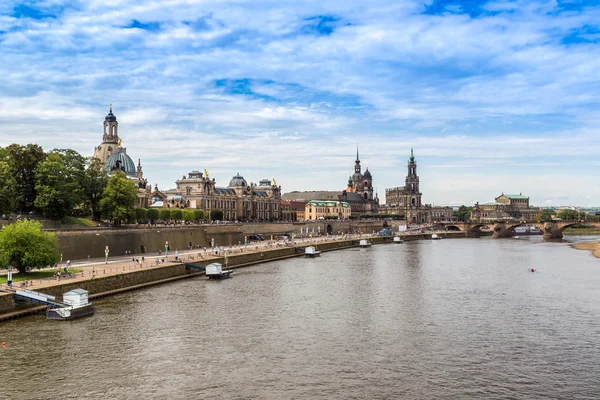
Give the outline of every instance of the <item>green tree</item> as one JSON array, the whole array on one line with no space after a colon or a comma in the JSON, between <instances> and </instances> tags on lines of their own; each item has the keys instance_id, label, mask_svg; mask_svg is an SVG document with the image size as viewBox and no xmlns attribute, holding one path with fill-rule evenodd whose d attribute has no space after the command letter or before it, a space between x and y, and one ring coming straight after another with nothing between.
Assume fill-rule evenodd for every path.
<instances>
[{"instance_id":1,"label":"green tree","mask_svg":"<svg viewBox=\"0 0 600 400\"><path fill-rule=\"evenodd\" d=\"M63 151L64 156L57 152L52 152L48 154L47 158L39 163L35 171L36 179L36 184L35 189L37 194L34 203L35 206L44 216L61 218L72 214L75 207L81 203L82 196L82 192L80 183L82 179L84 159L77 153L70 150L68 151ZM73 159L78 157L81 164L77 165Z\"/></svg>"},{"instance_id":2,"label":"green tree","mask_svg":"<svg viewBox=\"0 0 600 400\"><path fill-rule=\"evenodd\" d=\"M147 214L147 210L143 208L137 208L136 210L135 208L136 220L137 222L141 224L145 223L146 222L148 218Z\"/></svg>"},{"instance_id":3,"label":"green tree","mask_svg":"<svg viewBox=\"0 0 600 400\"><path fill-rule=\"evenodd\" d=\"M210 213L211 220L219 221L223 220L223 211L219 209L212 209Z\"/></svg>"},{"instance_id":4,"label":"green tree","mask_svg":"<svg viewBox=\"0 0 600 400\"><path fill-rule=\"evenodd\" d=\"M541 213L535 215L534 219L539 222L545 222L552 221L552 217L556 214L554 210L548 209L543 209Z\"/></svg>"},{"instance_id":5,"label":"green tree","mask_svg":"<svg viewBox=\"0 0 600 400\"><path fill-rule=\"evenodd\" d=\"M128 179L124 172L118 170L114 175L109 178L108 183L104 191L100 204L103 216L112 221L114 225L119 225L123 221L135 218L134 206L137 199L137 187L132 181Z\"/></svg>"},{"instance_id":6,"label":"green tree","mask_svg":"<svg viewBox=\"0 0 600 400\"><path fill-rule=\"evenodd\" d=\"M99 221L101 217L101 210L100 203L109 178L103 164L100 159L91 157L87 160L81 183L82 189L83 200L86 206L90 211L93 219Z\"/></svg>"},{"instance_id":7,"label":"green tree","mask_svg":"<svg viewBox=\"0 0 600 400\"><path fill-rule=\"evenodd\" d=\"M183 212L183 220L190 222L194 221L195 217L195 210L189 209L184 209Z\"/></svg>"},{"instance_id":8,"label":"green tree","mask_svg":"<svg viewBox=\"0 0 600 400\"><path fill-rule=\"evenodd\" d=\"M567 221L571 221L580 219L579 216L579 212L575 210L571 210L565 209L566 210L562 210L556 215L561 219Z\"/></svg>"},{"instance_id":9,"label":"green tree","mask_svg":"<svg viewBox=\"0 0 600 400\"><path fill-rule=\"evenodd\" d=\"M145 209L147 210L147 219L149 219L151 223L155 223L159 218L160 214L158 210L154 208Z\"/></svg>"},{"instance_id":10,"label":"green tree","mask_svg":"<svg viewBox=\"0 0 600 400\"><path fill-rule=\"evenodd\" d=\"M16 210L24 212L32 211L34 207L34 202L36 198L36 180L35 171L39 163L45 159L46 155L41 147L35 144L30 144L23 146L16 144L12 144L6 148L8 161L13 171L16 184L17 194L17 201Z\"/></svg>"},{"instance_id":11,"label":"green tree","mask_svg":"<svg viewBox=\"0 0 600 400\"><path fill-rule=\"evenodd\" d=\"M205 219L205 214L203 210L194 210L194 220L199 221L201 221Z\"/></svg>"},{"instance_id":12,"label":"green tree","mask_svg":"<svg viewBox=\"0 0 600 400\"><path fill-rule=\"evenodd\" d=\"M470 221L470 217L472 209L472 207L468 207L464 205L461 205L457 211L453 213L454 217L458 219L459 221L468 222Z\"/></svg>"},{"instance_id":13,"label":"green tree","mask_svg":"<svg viewBox=\"0 0 600 400\"><path fill-rule=\"evenodd\" d=\"M28 220L20 220L3 228L0 232L0 268L5 268L14 267L20 272L24 272L28 269L35 269L53 265L60 261L59 243L57 237L54 233L42 231L42 226L40 222Z\"/></svg>"},{"instance_id":14,"label":"green tree","mask_svg":"<svg viewBox=\"0 0 600 400\"><path fill-rule=\"evenodd\" d=\"M161 209L160 210L160 217L159 219L165 222L169 221L171 216L171 210L167 208L163 208Z\"/></svg>"},{"instance_id":15,"label":"green tree","mask_svg":"<svg viewBox=\"0 0 600 400\"><path fill-rule=\"evenodd\" d=\"M17 186L13 171L8 162L4 161L0 161L0 214L8 214L14 211L17 203Z\"/></svg>"},{"instance_id":16,"label":"green tree","mask_svg":"<svg viewBox=\"0 0 600 400\"><path fill-rule=\"evenodd\" d=\"M181 221L183 218L183 214L181 209L172 209L170 215L171 220L177 221Z\"/></svg>"}]
</instances>

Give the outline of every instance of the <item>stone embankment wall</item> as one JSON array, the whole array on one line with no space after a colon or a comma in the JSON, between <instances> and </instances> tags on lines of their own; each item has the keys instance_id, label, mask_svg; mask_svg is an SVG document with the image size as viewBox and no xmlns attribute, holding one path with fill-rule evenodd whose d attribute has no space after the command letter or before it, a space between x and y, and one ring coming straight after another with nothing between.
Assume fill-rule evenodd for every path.
<instances>
[{"instance_id":1,"label":"stone embankment wall","mask_svg":"<svg viewBox=\"0 0 600 400\"><path fill-rule=\"evenodd\" d=\"M319 232L324 236L328 231L334 233L370 233L382 229L384 221L365 221L353 222L335 221L325 222L303 223L249 224L226 225L170 226L161 226L115 229L57 230L63 260L74 260L104 257L105 246L109 245L109 256L123 256L127 250L136 255L148 253L154 253L165 250L165 244L168 240L171 253L177 249L187 249L190 245L194 247L210 247L213 239L216 246L225 246L244 242L244 237L254 234L261 234L268 240L273 236L286 233L299 236L301 228L306 237L306 228L316 236ZM390 221L389 226L397 231L398 221Z\"/></svg>"}]
</instances>

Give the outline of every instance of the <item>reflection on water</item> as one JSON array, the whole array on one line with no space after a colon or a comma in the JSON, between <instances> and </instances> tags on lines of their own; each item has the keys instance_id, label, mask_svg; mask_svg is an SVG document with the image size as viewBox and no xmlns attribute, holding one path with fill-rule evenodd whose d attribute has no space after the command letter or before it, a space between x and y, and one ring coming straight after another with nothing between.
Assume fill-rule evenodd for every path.
<instances>
[{"instance_id":1,"label":"reflection on water","mask_svg":"<svg viewBox=\"0 0 600 400\"><path fill-rule=\"evenodd\" d=\"M472 239L410 242L326 253L315 259L296 258L238 270L232 279L220 282L192 279L98 300L94 317L68 322L47 321L40 315L0 324L0 340L7 340L7 347L0 350L1 397L13 399L85 398L104 399L155 398L312 398L335 399L360 398L544 399L553 398L576 399L599 398L600 390L597 368L600 352L597 340L600 334L600 261L565 244L543 243L538 236L520 240ZM533 266L538 273L527 272Z\"/></svg>"}]
</instances>

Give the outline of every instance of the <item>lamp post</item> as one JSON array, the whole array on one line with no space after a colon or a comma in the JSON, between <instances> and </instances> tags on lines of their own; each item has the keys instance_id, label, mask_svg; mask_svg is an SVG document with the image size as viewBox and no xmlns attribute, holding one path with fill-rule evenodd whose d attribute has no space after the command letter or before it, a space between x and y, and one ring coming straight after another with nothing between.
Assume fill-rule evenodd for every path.
<instances>
[{"instance_id":1,"label":"lamp post","mask_svg":"<svg viewBox=\"0 0 600 400\"><path fill-rule=\"evenodd\" d=\"M105 264L109 263L108 262L109 248L108 244L108 240L106 236L96 233L96 236L102 236L105 240L106 244L105 249Z\"/></svg>"}]
</instances>

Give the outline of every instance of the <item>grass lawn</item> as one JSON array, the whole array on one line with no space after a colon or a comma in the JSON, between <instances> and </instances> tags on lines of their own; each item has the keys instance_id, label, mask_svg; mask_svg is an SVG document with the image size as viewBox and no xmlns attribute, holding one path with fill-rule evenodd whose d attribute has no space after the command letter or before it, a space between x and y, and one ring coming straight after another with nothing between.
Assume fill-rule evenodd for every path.
<instances>
[{"instance_id":1,"label":"grass lawn","mask_svg":"<svg viewBox=\"0 0 600 400\"><path fill-rule=\"evenodd\" d=\"M599 235L600 233L600 229L596 228L567 228L563 233L566 235Z\"/></svg>"},{"instance_id":2,"label":"grass lawn","mask_svg":"<svg viewBox=\"0 0 600 400\"><path fill-rule=\"evenodd\" d=\"M97 226L98 222L96 222L90 219L85 218L67 217L66 217L62 219L62 224L69 225L78 225L92 227Z\"/></svg>"},{"instance_id":3,"label":"grass lawn","mask_svg":"<svg viewBox=\"0 0 600 400\"><path fill-rule=\"evenodd\" d=\"M33 280L42 279L46 278L53 277L55 273L55 270L39 270L23 274L13 272L13 282L18 282L28 280ZM7 275L0 275L0 284L7 284ZM82 272L82 269L78 269L70 268L69 272L73 274Z\"/></svg>"}]
</instances>

